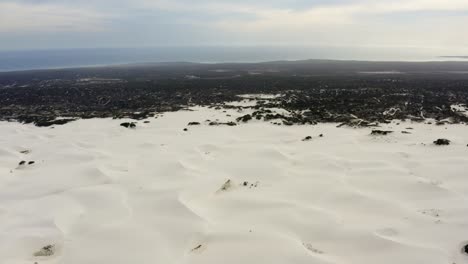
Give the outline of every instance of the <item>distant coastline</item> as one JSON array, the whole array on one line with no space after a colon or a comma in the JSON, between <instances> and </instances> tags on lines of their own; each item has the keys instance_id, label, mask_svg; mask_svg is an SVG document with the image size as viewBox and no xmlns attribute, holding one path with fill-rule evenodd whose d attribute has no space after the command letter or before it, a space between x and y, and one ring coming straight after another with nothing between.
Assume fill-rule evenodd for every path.
<instances>
[{"instance_id":1,"label":"distant coastline","mask_svg":"<svg viewBox=\"0 0 468 264\"><path fill-rule=\"evenodd\" d=\"M458 59L468 59L468 56L441 56L441 58Z\"/></svg>"},{"instance_id":2,"label":"distant coastline","mask_svg":"<svg viewBox=\"0 0 468 264\"><path fill-rule=\"evenodd\" d=\"M206 46L194 47L168 47L146 48L72 49L0 51L0 72L5 72L31 70L56 69L82 67L111 66L131 64L152 63L185 61L197 63L250 63L286 60L302 60L310 58L321 60L389 61L431 61L454 60L466 60L466 56L438 56L440 51L407 49L403 53L401 50L366 47L350 47L288 46L274 47L270 46L234 47L212 47Z\"/></svg>"}]
</instances>

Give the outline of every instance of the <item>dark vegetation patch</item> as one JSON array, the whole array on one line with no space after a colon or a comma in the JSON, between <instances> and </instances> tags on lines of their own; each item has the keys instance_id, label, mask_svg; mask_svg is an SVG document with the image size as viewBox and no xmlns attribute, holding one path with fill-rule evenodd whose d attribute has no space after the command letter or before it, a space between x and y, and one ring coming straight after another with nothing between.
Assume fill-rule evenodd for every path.
<instances>
[{"instance_id":1,"label":"dark vegetation patch","mask_svg":"<svg viewBox=\"0 0 468 264\"><path fill-rule=\"evenodd\" d=\"M436 145L450 145L451 141L447 139L437 139L437 140L433 142Z\"/></svg>"},{"instance_id":2,"label":"dark vegetation patch","mask_svg":"<svg viewBox=\"0 0 468 264\"><path fill-rule=\"evenodd\" d=\"M55 254L55 245L48 245L41 248L41 249L33 254L36 257L46 257L51 256Z\"/></svg>"},{"instance_id":3,"label":"dark vegetation patch","mask_svg":"<svg viewBox=\"0 0 468 264\"><path fill-rule=\"evenodd\" d=\"M376 130L375 130L374 129L371 133L371 135L387 135L393 133L393 131Z\"/></svg>"},{"instance_id":4,"label":"dark vegetation patch","mask_svg":"<svg viewBox=\"0 0 468 264\"><path fill-rule=\"evenodd\" d=\"M371 126L396 120L422 121L432 117L437 124L456 123L468 123L468 117L452 109L452 105L468 105L468 76L452 73L468 70L468 63L389 63L314 61L280 62L249 64L196 64L180 63L125 67L111 67L0 73L0 120L15 121L43 126L61 125L79 118L127 118L141 120L162 112L177 111L195 105L210 106L220 109L234 109L253 108L255 113L238 121L247 122L253 119L268 121L280 119L283 125L304 124L315 124L321 122L335 122L351 126ZM226 102L241 101L240 94L282 94L277 98L261 100L254 107L230 106ZM390 70L404 72L404 74L359 74L359 72L384 72ZM288 114L272 113L271 108L283 108ZM219 68L230 70L225 72L214 71ZM186 76L198 76L199 78L186 78ZM252 70L258 74L252 75Z\"/></svg>"},{"instance_id":5,"label":"dark vegetation patch","mask_svg":"<svg viewBox=\"0 0 468 264\"><path fill-rule=\"evenodd\" d=\"M136 128L136 123L134 122L123 122L125 123L121 123L120 126L127 128Z\"/></svg>"}]
</instances>

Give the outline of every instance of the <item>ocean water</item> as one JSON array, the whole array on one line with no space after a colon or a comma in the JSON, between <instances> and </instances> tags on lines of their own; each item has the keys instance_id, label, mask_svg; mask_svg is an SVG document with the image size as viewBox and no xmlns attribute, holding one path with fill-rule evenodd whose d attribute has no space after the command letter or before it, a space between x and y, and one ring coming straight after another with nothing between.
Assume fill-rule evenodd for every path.
<instances>
[{"instance_id":1,"label":"ocean water","mask_svg":"<svg viewBox=\"0 0 468 264\"><path fill-rule=\"evenodd\" d=\"M10 51L0 51L0 71L9 71L94 66L116 65L123 64L159 62L203 62L207 63L224 62L255 62L285 60L322 59L345 60L395 61L430 61L449 60L440 56L451 55L442 50L413 48L404 48L348 47L289 46L274 47L268 46L245 47L204 46L202 47L169 47L147 48L91 49L34 50Z\"/></svg>"}]
</instances>

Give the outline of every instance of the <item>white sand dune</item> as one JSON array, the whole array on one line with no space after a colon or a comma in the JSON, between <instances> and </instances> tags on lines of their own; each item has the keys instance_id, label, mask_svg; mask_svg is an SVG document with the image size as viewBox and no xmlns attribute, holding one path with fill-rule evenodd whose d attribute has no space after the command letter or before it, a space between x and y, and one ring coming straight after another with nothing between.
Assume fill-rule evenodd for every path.
<instances>
[{"instance_id":1,"label":"white sand dune","mask_svg":"<svg viewBox=\"0 0 468 264\"><path fill-rule=\"evenodd\" d=\"M13 123L0 122L0 264L78 264L233 263L273 263L432 264L468 263L468 256L462 253L462 248L468 241L468 126L458 125L438 126L406 123L389 125L383 128L396 131L388 136L369 136L371 129L336 128L335 124L322 124L315 126L280 126L254 121L234 127L205 125L205 119L229 121L245 113L194 108L195 111L168 113L148 124L140 122L135 130L118 126L123 120L99 119L78 121L51 129ZM52 256L34 256L43 246L54 245ZM449 146L436 146L431 143L438 138L449 138L453 143ZM190 126L186 132L182 130L191 121L202 122L201 126ZM31 165L17 166L21 160L36 162ZM399 133L412 126L411 134ZM302 141L309 134L313 140Z\"/></svg>"}]
</instances>

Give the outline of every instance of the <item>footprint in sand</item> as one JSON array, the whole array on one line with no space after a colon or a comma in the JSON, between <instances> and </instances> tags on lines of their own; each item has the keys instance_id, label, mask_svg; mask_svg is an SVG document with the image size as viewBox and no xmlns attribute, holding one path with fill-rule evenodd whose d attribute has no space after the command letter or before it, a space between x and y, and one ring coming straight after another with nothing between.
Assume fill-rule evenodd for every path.
<instances>
[{"instance_id":1,"label":"footprint in sand","mask_svg":"<svg viewBox=\"0 0 468 264\"><path fill-rule=\"evenodd\" d=\"M320 250L315 248L309 243L303 243L303 246L309 251L316 254L324 254L324 252Z\"/></svg>"},{"instance_id":2,"label":"footprint in sand","mask_svg":"<svg viewBox=\"0 0 468 264\"><path fill-rule=\"evenodd\" d=\"M224 192L230 190L233 186L232 187L232 182L229 178L221 187L217 192L219 193L220 192Z\"/></svg>"},{"instance_id":3,"label":"footprint in sand","mask_svg":"<svg viewBox=\"0 0 468 264\"><path fill-rule=\"evenodd\" d=\"M41 249L33 254L33 256L38 257L49 257L55 254L56 249L55 245L48 245L41 248Z\"/></svg>"},{"instance_id":4,"label":"footprint in sand","mask_svg":"<svg viewBox=\"0 0 468 264\"><path fill-rule=\"evenodd\" d=\"M190 252L199 254L202 252L206 249L206 248L207 247L201 244L198 245L190 250L192 251Z\"/></svg>"},{"instance_id":5,"label":"footprint in sand","mask_svg":"<svg viewBox=\"0 0 468 264\"><path fill-rule=\"evenodd\" d=\"M441 210L435 209L427 209L420 211L422 214L431 216L437 218L441 216Z\"/></svg>"},{"instance_id":6,"label":"footprint in sand","mask_svg":"<svg viewBox=\"0 0 468 264\"><path fill-rule=\"evenodd\" d=\"M27 161L23 160L19 162L17 168L15 169L21 169L26 167L27 166L31 166L35 164L37 162L33 161Z\"/></svg>"},{"instance_id":7,"label":"footprint in sand","mask_svg":"<svg viewBox=\"0 0 468 264\"><path fill-rule=\"evenodd\" d=\"M254 183L249 183L248 181L244 181L241 185L241 186L246 187L250 188L248 189L257 188L259 184L259 182L258 181Z\"/></svg>"}]
</instances>

